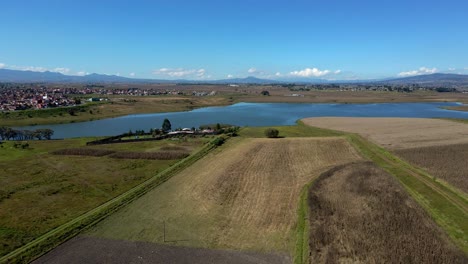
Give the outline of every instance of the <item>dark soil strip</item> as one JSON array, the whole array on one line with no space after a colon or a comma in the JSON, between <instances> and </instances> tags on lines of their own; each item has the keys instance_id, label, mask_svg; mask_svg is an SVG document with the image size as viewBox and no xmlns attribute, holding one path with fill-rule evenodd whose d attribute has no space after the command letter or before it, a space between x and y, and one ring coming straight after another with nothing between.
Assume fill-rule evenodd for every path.
<instances>
[{"instance_id":1,"label":"dark soil strip","mask_svg":"<svg viewBox=\"0 0 468 264\"><path fill-rule=\"evenodd\" d=\"M32 263L39 264L43 263L52 264L95 263L189 263L193 264L226 263L235 263L244 264L255 263L276 264L291 263L291 259L287 256L282 255L253 253L237 251L179 247L164 245L160 245L152 243L116 240L79 236L61 245Z\"/></svg>"},{"instance_id":2,"label":"dark soil strip","mask_svg":"<svg viewBox=\"0 0 468 264\"><path fill-rule=\"evenodd\" d=\"M310 223L310 238L309 243L311 254L311 263L418 263L468 263L468 258L452 243L444 232L436 225L425 211L411 198L393 177L369 162L363 162L338 167L321 175L309 191Z\"/></svg>"}]
</instances>

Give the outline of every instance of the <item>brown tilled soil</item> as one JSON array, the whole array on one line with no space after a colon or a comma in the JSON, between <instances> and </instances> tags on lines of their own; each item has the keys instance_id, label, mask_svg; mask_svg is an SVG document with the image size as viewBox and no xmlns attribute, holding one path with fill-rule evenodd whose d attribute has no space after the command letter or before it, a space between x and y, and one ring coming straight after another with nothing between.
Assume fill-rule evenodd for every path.
<instances>
[{"instance_id":1,"label":"brown tilled soil","mask_svg":"<svg viewBox=\"0 0 468 264\"><path fill-rule=\"evenodd\" d=\"M438 146L417 148L399 150L395 151L397 155L414 164L425 169L432 175L447 182L461 190L468 193L468 144L459 144L455 145Z\"/></svg>"},{"instance_id":2,"label":"brown tilled soil","mask_svg":"<svg viewBox=\"0 0 468 264\"><path fill-rule=\"evenodd\" d=\"M394 178L371 163L361 162L335 168L328 172L321 175L315 184L311 187L309 195L310 217L310 237L311 263L467 263L468 259L459 249L454 246L443 231L435 224L424 210L413 200L409 196Z\"/></svg>"},{"instance_id":3,"label":"brown tilled soil","mask_svg":"<svg viewBox=\"0 0 468 264\"><path fill-rule=\"evenodd\" d=\"M430 146L438 146L443 145L468 143L468 124L445 120L417 118L362 118L340 117L320 117L318 118L309 118L303 119L304 123L311 126L343 131L357 133L386 148L391 149L401 149Z\"/></svg>"},{"instance_id":4,"label":"brown tilled soil","mask_svg":"<svg viewBox=\"0 0 468 264\"><path fill-rule=\"evenodd\" d=\"M143 242L138 242L119 240L114 240L99 238L94 238L81 236L73 239L61 245L52 251L32 263L37 264L53 264L55 263L60 264L65 263L69 264L114 263L186 263L194 264L223 263L253 263L276 264L291 263L291 259L287 256L283 255L254 253L226 250L218 250L195 248L179 247Z\"/></svg>"}]
</instances>

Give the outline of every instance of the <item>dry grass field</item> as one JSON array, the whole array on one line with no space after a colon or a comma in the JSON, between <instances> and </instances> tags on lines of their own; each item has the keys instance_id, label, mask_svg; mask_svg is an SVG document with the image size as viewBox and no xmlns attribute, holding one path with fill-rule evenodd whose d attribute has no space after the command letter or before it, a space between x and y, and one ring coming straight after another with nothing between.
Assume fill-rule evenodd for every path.
<instances>
[{"instance_id":1,"label":"dry grass field","mask_svg":"<svg viewBox=\"0 0 468 264\"><path fill-rule=\"evenodd\" d=\"M303 119L304 123L311 126L343 131L357 133L386 148L391 150L433 146L437 146L468 143L468 125L459 122L437 119L411 118L366 118L334 117L326 117L322 118L309 118Z\"/></svg>"},{"instance_id":2,"label":"dry grass field","mask_svg":"<svg viewBox=\"0 0 468 264\"><path fill-rule=\"evenodd\" d=\"M437 146L415 148L398 150L394 151L397 155L414 164L426 170L433 176L439 179L441 179L449 183L453 186L467 193L468 193L468 144L459 144L455 145Z\"/></svg>"},{"instance_id":3,"label":"dry grass field","mask_svg":"<svg viewBox=\"0 0 468 264\"><path fill-rule=\"evenodd\" d=\"M444 232L435 224L427 213L413 200L393 177L369 162L360 162L339 167L322 174L310 189L309 199L310 213L310 238L309 242L311 253L310 263L466 263L468 259L459 249L455 247Z\"/></svg>"},{"instance_id":4,"label":"dry grass field","mask_svg":"<svg viewBox=\"0 0 468 264\"><path fill-rule=\"evenodd\" d=\"M161 171L176 163L179 160L150 160L116 159L106 156L56 155L52 152L66 150L64 154L75 154L80 153L85 155L107 153L118 151L158 152L162 148L178 148L190 152L199 148L205 143L207 139L193 139L183 142L168 140L95 146L90 147L85 144L91 139L78 139L43 141L29 141L29 149L14 148L14 142L5 142L0 145L0 257L14 249L29 242L50 230L78 216L128 190ZM70 150L76 150L72 153L66 153Z\"/></svg>"},{"instance_id":5,"label":"dry grass field","mask_svg":"<svg viewBox=\"0 0 468 264\"><path fill-rule=\"evenodd\" d=\"M342 164L361 159L344 138L319 138L245 139L237 138L229 141L226 145L212 153L131 204L107 218L89 231L86 235L113 239L152 242L160 244L196 247L230 249L264 252L275 252L292 254L295 246L295 229L297 221L297 212L301 188L327 169Z\"/></svg>"},{"instance_id":6,"label":"dry grass field","mask_svg":"<svg viewBox=\"0 0 468 264\"><path fill-rule=\"evenodd\" d=\"M243 94L234 94L233 96L237 101L250 102L270 102L325 103L372 103L395 102L445 102L449 101L456 102L468 102L468 94L456 93L441 93L420 91L412 93L382 92L384 91L357 91L322 90L300 91L290 91L282 87L274 87L265 86L261 87L248 87ZM271 96L260 96L261 91L268 90ZM292 94L299 94L304 95L299 97L290 96Z\"/></svg>"}]
</instances>

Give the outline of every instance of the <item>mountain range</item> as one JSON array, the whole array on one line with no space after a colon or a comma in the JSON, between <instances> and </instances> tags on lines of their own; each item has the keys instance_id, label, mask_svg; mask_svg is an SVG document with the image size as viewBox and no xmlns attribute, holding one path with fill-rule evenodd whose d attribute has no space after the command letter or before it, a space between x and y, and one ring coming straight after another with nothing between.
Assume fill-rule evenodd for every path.
<instances>
[{"instance_id":1,"label":"mountain range","mask_svg":"<svg viewBox=\"0 0 468 264\"><path fill-rule=\"evenodd\" d=\"M29 83L33 82L56 83L196 83L219 84L270 84L293 83L310 84L343 83L367 83L400 85L405 84L417 84L433 86L464 86L468 87L468 75L457 74L437 73L426 75L422 75L400 78L377 80L355 80L351 81L343 80L337 80L331 81L323 79L304 79L282 80L274 80L262 79L251 76L244 78L236 78L217 80L187 80L183 79L177 80L149 79L143 79L129 78L113 75L95 74L97 73L81 76L65 75L60 73L47 71L43 72L25 71L5 69L0 69L0 82L12 82Z\"/></svg>"}]
</instances>

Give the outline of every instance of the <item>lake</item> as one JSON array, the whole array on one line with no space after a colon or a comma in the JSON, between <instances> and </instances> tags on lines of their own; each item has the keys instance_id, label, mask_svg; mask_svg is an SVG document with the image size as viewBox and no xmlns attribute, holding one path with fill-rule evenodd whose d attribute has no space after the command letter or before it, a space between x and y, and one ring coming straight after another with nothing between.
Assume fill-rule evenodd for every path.
<instances>
[{"instance_id":1,"label":"lake","mask_svg":"<svg viewBox=\"0 0 468 264\"><path fill-rule=\"evenodd\" d=\"M201 108L186 112L180 112L145 114L130 115L114 118L86 122L63 124L17 127L21 129L51 128L55 132L53 138L64 138L117 135L128 131L143 130L147 131L151 128L160 128L165 117L172 122L172 128L198 127L203 124L223 123L241 126L261 126L294 125L297 120L307 117L322 117L327 116L350 117L411 117L428 118L439 117L468 119L468 112L455 111L443 109L441 107L461 105L458 103L444 103L384 103L362 104L345 104L315 103L311 104L301 103L239 103L229 106Z\"/></svg>"}]
</instances>

